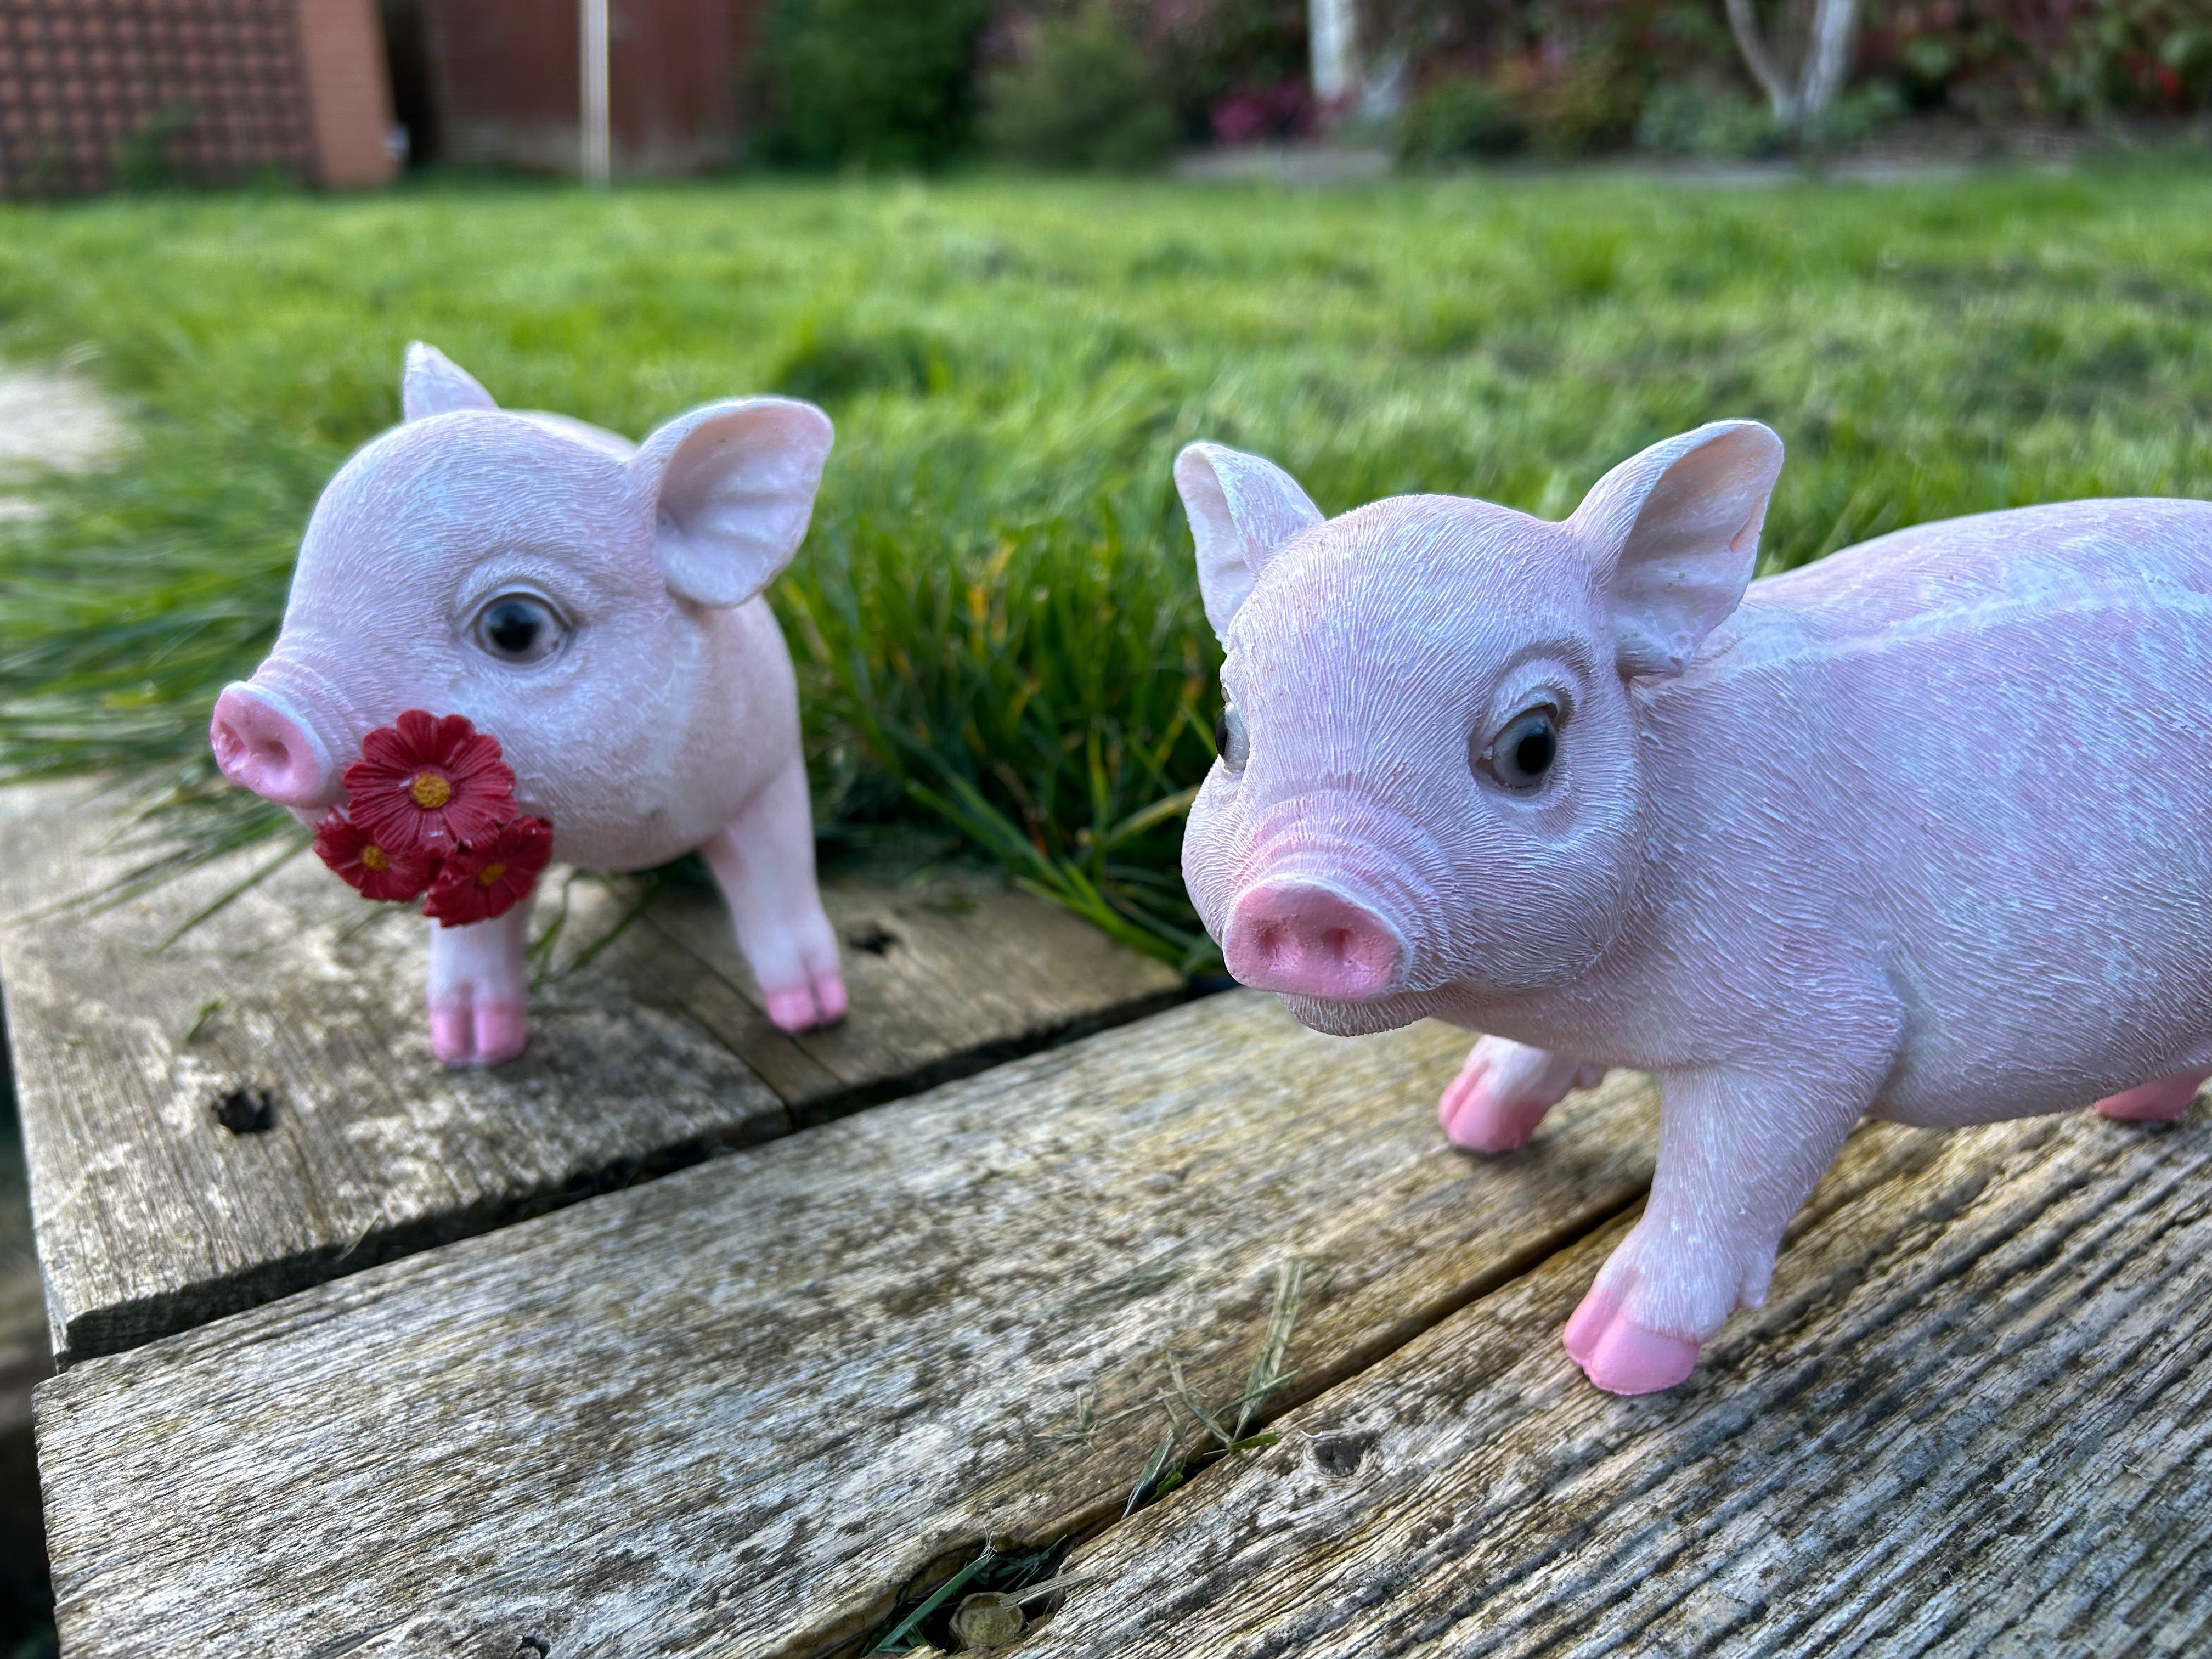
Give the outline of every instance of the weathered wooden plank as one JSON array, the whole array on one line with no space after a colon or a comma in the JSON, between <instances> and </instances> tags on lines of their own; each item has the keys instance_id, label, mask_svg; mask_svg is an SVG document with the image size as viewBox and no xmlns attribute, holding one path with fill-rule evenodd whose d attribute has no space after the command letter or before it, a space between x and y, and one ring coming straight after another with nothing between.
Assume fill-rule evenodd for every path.
<instances>
[{"instance_id":1,"label":"weathered wooden plank","mask_svg":"<svg viewBox=\"0 0 2212 1659\"><path fill-rule=\"evenodd\" d=\"M526 1636L556 1653L625 1654L817 1653L866 1629L922 1565L994 1533L1039 1539L1117 1512L1156 1437L1173 1353L1195 1396L1215 1406L1240 1391L1268 1320L1278 1267L1308 1261L1287 1398L1328 1386L1632 1201L1645 1180L1656 1108L1640 1079L1616 1078L1510 1159L1455 1153L1437 1132L1432 1100L1463 1053L1464 1035L1430 1025L1353 1043L1302 1031L1269 999L1235 993L375 1271L66 1372L40 1389L40 1436L64 1644L73 1659L143 1652L149 1642L202 1653L511 1656Z\"/></svg>"},{"instance_id":2,"label":"weathered wooden plank","mask_svg":"<svg viewBox=\"0 0 2212 1659\"><path fill-rule=\"evenodd\" d=\"M1025 1654L1152 1656L1646 1654L2063 1656L2205 1651L2212 1633L2212 1123L2201 1106L2183 1129L2160 1134L2080 1114L1936 1137L1884 1126L1862 1132L1794 1233L1765 1310L1739 1316L1679 1391L1625 1401L1591 1390L1557 1346L1558 1328L1626 1221L1555 1259L1279 1422L1277 1448L1217 1470L1106 1535L1077 1565L1098 1578L1076 1593Z\"/></svg>"},{"instance_id":3,"label":"weathered wooden plank","mask_svg":"<svg viewBox=\"0 0 2212 1659\"><path fill-rule=\"evenodd\" d=\"M64 1361L121 1348L392 1257L487 1228L1054 1040L1072 1030L1135 1016L1182 994L1177 976L1037 900L1003 890L832 888L827 902L847 937L852 1012L840 1032L793 1039L768 1024L712 894L678 890L619 933L639 887L555 872L543 911L568 915L534 1000L532 1047L522 1059L488 1072L447 1072L429 1054L422 1011L426 925L398 911L370 909L303 856L163 949L177 926L255 868L266 852L246 854L116 909L0 928L0 954L57 1350ZM112 884L135 857L101 845L112 823L78 788L0 793L0 915L17 916ZM243 1122L265 1094L271 1106L265 1130L234 1133L217 1119L226 1098Z\"/></svg>"},{"instance_id":4,"label":"weathered wooden plank","mask_svg":"<svg viewBox=\"0 0 2212 1659\"><path fill-rule=\"evenodd\" d=\"M695 994L692 1012L774 1085L802 1124L925 1088L1169 1006L1185 994L1180 977L1060 908L987 879L965 877L903 889L830 881L823 900L842 939L855 1006L852 1017L837 1026L789 1036L769 1025L719 902L702 894L654 908L646 921L695 956L744 1000L717 1019Z\"/></svg>"}]
</instances>

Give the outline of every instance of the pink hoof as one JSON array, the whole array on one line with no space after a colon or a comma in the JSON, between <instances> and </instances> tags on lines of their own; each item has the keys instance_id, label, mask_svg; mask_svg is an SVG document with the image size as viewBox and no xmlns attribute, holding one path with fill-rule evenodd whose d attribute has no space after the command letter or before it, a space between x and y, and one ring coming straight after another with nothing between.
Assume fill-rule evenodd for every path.
<instances>
[{"instance_id":1,"label":"pink hoof","mask_svg":"<svg viewBox=\"0 0 2212 1659\"><path fill-rule=\"evenodd\" d=\"M1618 1314L1621 1298L1593 1285L1576 1308L1563 1331L1563 1344L1577 1364L1584 1364L1598 1337Z\"/></svg>"},{"instance_id":2,"label":"pink hoof","mask_svg":"<svg viewBox=\"0 0 2212 1659\"><path fill-rule=\"evenodd\" d=\"M1494 1070L1469 1066L1455 1078L1439 1101L1439 1120L1450 1143L1463 1149L1495 1154L1517 1151L1531 1139L1548 1109L1548 1104L1501 1102L1493 1085Z\"/></svg>"},{"instance_id":3,"label":"pink hoof","mask_svg":"<svg viewBox=\"0 0 2212 1659\"><path fill-rule=\"evenodd\" d=\"M816 1005L811 987L767 993L766 1011L772 1023L787 1032L795 1032L810 1029L817 1023Z\"/></svg>"},{"instance_id":4,"label":"pink hoof","mask_svg":"<svg viewBox=\"0 0 2212 1659\"><path fill-rule=\"evenodd\" d=\"M1598 1389L1620 1395L1638 1395L1668 1389L1686 1380L1694 1370L1700 1346L1695 1341L1646 1330L1632 1323L1621 1313L1619 1298L1594 1288L1578 1306L1564 1331L1564 1346Z\"/></svg>"},{"instance_id":5,"label":"pink hoof","mask_svg":"<svg viewBox=\"0 0 2212 1659\"><path fill-rule=\"evenodd\" d=\"M462 1004L431 1008L429 1018L432 1048L436 1058L449 1066L489 1066L519 1055L526 1045L526 1012L522 1006L508 1004Z\"/></svg>"},{"instance_id":6,"label":"pink hoof","mask_svg":"<svg viewBox=\"0 0 2212 1659\"><path fill-rule=\"evenodd\" d=\"M2177 1121L2185 1115L2203 1079L2212 1073L2200 1071L2178 1074L2133 1088L2096 1102L2095 1109L2110 1119L2130 1121Z\"/></svg>"},{"instance_id":7,"label":"pink hoof","mask_svg":"<svg viewBox=\"0 0 2212 1659\"><path fill-rule=\"evenodd\" d=\"M784 1031L794 1033L835 1023L844 1017L848 1007L847 994L840 976L834 972L815 975L807 985L766 993L766 1011L772 1022Z\"/></svg>"}]
</instances>

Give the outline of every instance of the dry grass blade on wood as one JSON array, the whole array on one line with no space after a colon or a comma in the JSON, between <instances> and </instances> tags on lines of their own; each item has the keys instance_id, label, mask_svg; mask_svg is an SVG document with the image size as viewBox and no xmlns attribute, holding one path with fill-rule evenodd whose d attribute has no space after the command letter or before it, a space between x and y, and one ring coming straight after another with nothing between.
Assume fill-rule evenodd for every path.
<instances>
[{"instance_id":1,"label":"dry grass blade on wood","mask_svg":"<svg viewBox=\"0 0 2212 1659\"><path fill-rule=\"evenodd\" d=\"M1276 1270L1276 1288L1267 1333L1239 1401L1234 1438L1243 1438L1256 1410L1267 1397L1294 1378L1296 1373L1282 1369L1294 1328L1309 1262L1302 1256L1279 1265Z\"/></svg>"},{"instance_id":2,"label":"dry grass blade on wood","mask_svg":"<svg viewBox=\"0 0 2212 1659\"><path fill-rule=\"evenodd\" d=\"M888 1632L870 1650L875 1652L901 1652L923 1623L990 1565L996 1553L988 1547L974 1559L957 1571Z\"/></svg>"},{"instance_id":3,"label":"dry grass blade on wood","mask_svg":"<svg viewBox=\"0 0 2212 1659\"><path fill-rule=\"evenodd\" d=\"M1278 1265L1269 1320L1242 1391L1217 1411L1205 1406L1185 1379L1184 1356L1170 1352L1163 1358L1171 1382L1169 1390L1103 1419L1094 1415L1085 1397L1078 1396L1078 1432L1086 1438L1097 1425L1156 1406L1166 1413L1170 1424L1141 1471L1121 1511L1122 1520L1170 1492L1218 1459L1273 1445L1277 1436L1249 1432L1265 1401L1297 1375L1283 1365L1293 1334L1309 1262L1302 1256ZM1179 1406L1200 1430L1196 1442L1178 1456L1176 1410ZM1236 1413L1233 1431L1222 1425L1231 1411Z\"/></svg>"},{"instance_id":4,"label":"dry grass blade on wood","mask_svg":"<svg viewBox=\"0 0 2212 1659\"><path fill-rule=\"evenodd\" d=\"M1123 1519L1132 1516L1151 1495L1155 1483L1159 1480L1173 1451L1176 1437L1174 1427L1171 1423L1170 1427L1163 1431L1160 1440L1141 1469L1122 1510Z\"/></svg>"}]
</instances>

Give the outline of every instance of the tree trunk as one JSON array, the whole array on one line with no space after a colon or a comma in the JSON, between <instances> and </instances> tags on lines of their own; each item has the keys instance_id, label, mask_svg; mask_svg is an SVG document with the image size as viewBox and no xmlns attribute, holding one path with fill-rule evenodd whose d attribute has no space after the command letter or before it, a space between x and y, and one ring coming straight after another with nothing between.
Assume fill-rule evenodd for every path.
<instances>
[{"instance_id":1,"label":"tree trunk","mask_svg":"<svg viewBox=\"0 0 2212 1659\"><path fill-rule=\"evenodd\" d=\"M1358 90L1357 26L1356 0L1310 0L1310 31L1312 89L1316 101L1324 106L1340 105Z\"/></svg>"},{"instance_id":2,"label":"tree trunk","mask_svg":"<svg viewBox=\"0 0 2212 1659\"><path fill-rule=\"evenodd\" d=\"M1801 116L1808 125L1816 125L1832 106L1840 92L1850 67L1856 27L1857 0L1820 0L1802 78L1799 106Z\"/></svg>"},{"instance_id":3,"label":"tree trunk","mask_svg":"<svg viewBox=\"0 0 2212 1659\"><path fill-rule=\"evenodd\" d=\"M1807 49L1795 76L1787 71L1760 32L1750 0L1726 0L1726 9L1732 32L1747 66L1768 98L1778 125L1787 131L1801 134L1814 128L1833 103L1847 76L1856 32L1857 0L1817 0Z\"/></svg>"},{"instance_id":4,"label":"tree trunk","mask_svg":"<svg viewBox=\"0 0 2212 1659\"><path fill-rule=\"evenodd\" d=\"M1747 66L1769 99L1777 125L1786 130L1794 129L1797 121L1796 90L1766 46L1751 9L1750 0L1726 0L1726 12L1735 40Z\"/></svg>"}]
</instances>

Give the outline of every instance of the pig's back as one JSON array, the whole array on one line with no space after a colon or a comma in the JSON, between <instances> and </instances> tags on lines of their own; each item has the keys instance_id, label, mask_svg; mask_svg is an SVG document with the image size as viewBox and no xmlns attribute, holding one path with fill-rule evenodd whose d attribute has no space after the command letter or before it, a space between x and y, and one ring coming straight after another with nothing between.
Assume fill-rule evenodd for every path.
<instances>
[{"instance_id":1,"label":"pig's back","mask_svg":"<svg viewBox=\"0 0 2212 1659\"><path fill-rule=\"evenodd\" d=\"M1738 615L1715 634L1705 658L1747 652L1758 657L1857 643L1903 631L1944 631L1969 617L1987 624L2004 612L2042 613L2212 599L2212 502L2142 498L2091 501L2015 509L1917 526L1846 549L1805 568L1752 583Z\"/></svg>"},{"instance_id":2,"label":"pig's back","mask_svg":"<svg viewBox=\"0 0 2212 1659\"><path fill-rule=\"evenodd\" d=\"M1705 824L1701 902L1749 907L1741 929L1755 933L1776 899L1827 907L1826 926L1876 953L1910 1012L1909 1035L1882 1109L1912 1122L1948 1122L2080 1103L2212 1054L2212 503L2133 499L2032 508L1917 526L1753 586L1741 609L1653 707L1685 769L1668 782ZM1704 756L1729 760L1721 788Z\"/></svg>"}]
</instances>

